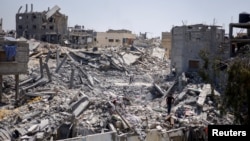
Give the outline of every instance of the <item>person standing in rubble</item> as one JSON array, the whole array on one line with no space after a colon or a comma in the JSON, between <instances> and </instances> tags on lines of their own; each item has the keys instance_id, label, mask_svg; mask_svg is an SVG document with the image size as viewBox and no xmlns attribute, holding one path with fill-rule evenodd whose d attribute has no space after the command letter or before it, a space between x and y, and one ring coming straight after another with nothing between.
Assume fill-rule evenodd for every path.
<instances>
[{"instance_id":1,"label":"person standing in rubble","mask_svg":"<svg viewBox=\"0 0 250 141\"><path fill-rule=\"evenodd\" d=\"M174 66L172 66L172 73L175 78L176 75L176 70Z\"/></svg>"},{"instance_id":2,"label":"person standing in rubble","mask_svg":"<svg viewBox=\"0 0 250 141\"><path fill-rule=\"evenodd\" d=\"M174 98L172 94L169 94L166 99L167 106L168 110L168 114L170 114L172 106L172 105L174 102Z\"/></svg>"}]
</instances>

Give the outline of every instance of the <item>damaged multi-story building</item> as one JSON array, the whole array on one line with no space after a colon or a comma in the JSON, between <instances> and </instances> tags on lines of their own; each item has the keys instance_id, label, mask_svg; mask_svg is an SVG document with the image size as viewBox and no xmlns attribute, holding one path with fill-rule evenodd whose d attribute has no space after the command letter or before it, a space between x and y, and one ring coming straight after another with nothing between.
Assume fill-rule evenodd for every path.
<instances>
[{"instance_id":1,"label":"damaged multi-story building","mask_svg":"<svg viewBox=\"0 0 250 141\"><path fill-rule=\"evenodd\" d=\"M64 44L68 45L67 44L73 48L78 48L89 47L93 47L96 40L95 36L96 34L97 33L93 31L95 30L88 30L83 27L85 26L76 25L73 27L68 27L69 33L68 38L69 42L68 44L66 39Z\"/></svg>"},{"instance_id":2,"label":"damaged multi-story building","mask_svg":"<svg viewBox=\"0 0 250 141\"><path fill-rule=\"evenodd\" d=\"M64 39L67 32L67 26L68 16L65 15L59 12L60 8L56 5L52 8L42 12L34 12L33 9L33 4L31 4L31 8L29 12L28 7L26 3L26 8L24 12L21 12L22 6L18 9L18 11L16 15L16 30L17 38L22 37L29 39L34 38L34 39L48 42L53 43L61 43L63 39Z\"/></svg>"},{"instance_id":3,"label":"damaged multi-story building","mask_svg":"<svg viewBox=\"0 0 250 141\"><path fill-rule=\"evenodd\" d=\"M134 40L136 39L136 35L134 33L133 35L131 31L125 29L117 30L110 29L106 32L96 32L96 47L106 47L123 46L127 46L132 45Z\"/></svg>"},{"instance_id":4,"label":"damaged multi-story building","mask_svg":"<svg viewBox=\"0 0 250 141\"><path fill-rule=\"evenodd\" d=\"M177 73L180 73L190 71L197 71L203 67L204 60L203 59L202 60L200 55L201 51L205 52L206 53L209 60L215 59L224 60L228 59L229 57L229 45L225 36L225 30L220 27L221 26L211 25L212 26L200 24L195 24L197 25L190 25L176 26L172 28L172 44L170 58L171 56L171 67L174 67L176 69Z\"/></svg>"}]
</instances>

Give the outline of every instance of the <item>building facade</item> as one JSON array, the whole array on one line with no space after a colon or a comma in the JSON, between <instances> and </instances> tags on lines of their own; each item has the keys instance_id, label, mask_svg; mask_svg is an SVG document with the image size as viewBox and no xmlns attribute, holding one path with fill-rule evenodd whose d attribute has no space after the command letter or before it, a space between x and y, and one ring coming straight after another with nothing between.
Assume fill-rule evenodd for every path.
<instances>
[{"instance_id":1,"label":"building facade","mask_svg":"<svg viewBox=\"0 0 250 141\"><path fill-rule=\"evenodd\" d=\"M136 35L131 33L131 31L123 29L121 30L113 30L111 29L106 32L96 32L96 47L112 47L123 46L127 46L132 45L134 40L136 39Z\"/></svg>"},{"instance_id":2,"label":"building facade","mask_svg":"<svg viewBox=\"0 0 250 141\"><path fill-rule=\"evenodd\" d=\"M171 33L169 32L162 32L161 46L164 48L165 48L165 57L169 59L170 59L171 47Z\"/></svg>"},{"instance_id":3,"label":"building facade","mask_svg":"<svg viewBox=\"0 0 250 141\"><path fill-rule=\"evenodd\" d=\"M211 26L200 24L196 24L198 25L192 25L176 26L172 28L172 44L170 58L171 56L171 67L175 67L177 73L180 73L188 71L196 71L202 68L204 62L201 58L200 53L202 51L206 53L209 60L211 60L217 58L221 60L226 60L229 56L229 45L226 43L225 38L225 30L220 28L219 26Z\"/></svg>"},{"instance_id":4,"label":"building facade","mask_svg":"<svg viewBox=\"0 0 250 141\"><path fill-rule=\"evenodd\" d=\"M26 3L26 10L22 13L20 12L22 7L20 7L17 14L16 15L16 30L17 38L22 37L29 39L34 38L34 39L48 42L53 43L60 43L66 34L67 32L67 24L68 18L66 15L62 14L59 12L60 8L57 5L50 9L49 7L47 11L39 12L33 12L33 6L31 3L31 9L32 10L28 11L28 6Z\"/></svg>"}]
</instances>

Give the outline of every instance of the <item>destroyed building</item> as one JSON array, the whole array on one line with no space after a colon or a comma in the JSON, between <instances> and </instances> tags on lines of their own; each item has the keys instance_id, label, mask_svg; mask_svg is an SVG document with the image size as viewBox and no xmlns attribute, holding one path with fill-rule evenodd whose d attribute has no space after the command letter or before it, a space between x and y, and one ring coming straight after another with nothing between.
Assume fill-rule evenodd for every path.
<instances>
[{"instance_id":1,"label":"destroyed building","mask_svg":"<svg viewBox=\"0 0 250 141\"><path fill-rule=\"evenodd\" d=\"M4 35L3 24L3 20L4 19L0 18L0 37Z\"/></svg>"},{"instance_id":2,"label":"destroyed building","mask_svg":"<svg viewBox=\"0 0 250 141\"><path fill-rule=\"evenodd\" d=\"M208 55L208 59L211 59L218 58L221 60L225 60L229 58L229 46L228 42L225 37L225 30L223 29L219 26L212 25L212 26L200 24L195 24L197 25L192 25L176 26L172 28L172 36L171 59L171 67L175 67L176 71L179 73L189 71L196 71L202 68L203 62L202 58L201 60L200 52L203 51Z\"/></svg>"},{"instance_id":3,"label":"destroyed building","mask_svg":"<svg viewBox=\"0 0 250 141\"><path fill-rule=\"evenodd\" d=\"M250 18L250 14L244 12L239 14L239 22L237 23L230 23L229 26L229 30L230 48L230 57L234 57L238 55L239 54L244 54L245 52L250 50ZM241 33L236 35L236 36L233 35L234 31L234 29L245 29L246 31L245 33L241 32Z\"/></svg>"},{"instance_id":4,"label":"destroyed building","mask_svg":"<svg viewBox=\"0 0 250 141\"><path fill-rule=\"evenodd\" d=\"M2 26L2 22L3 22L2 18L0 18L0 33L3 32Z\"/></svg>"},{"instance_id":5,"label":"destroyed building","mask_svg":"<svg viewBox=\"0 0 250 141\"><path fill-rule=\"evenodd\" d=\"M140 31L138 38L145 40L148 39L147 34L148 32L143 33L141 32Z\"/></svg>"},{"instance_id":6,"label":"destroyed building","mask_svg":"<svg viewBox=\"0 0 250 141\"><path fill-rule=\"evenodd\" d=\"M161 42L160 37L148 38L147 33L150 33L148 32L141 33L141 31L137 37L136 35L136 38L133 42L133 46L138 47L142 47L146 48L155 46L156 47L160 47ZM162 45L161 48L163 47Z\"/></svg>"},{"instance_id":7,"label":"destroyed building","mask_svg":"<svg viewBox=\"0 0 250 141\"><path fill-rule=\"evenodd\" d=\"M21 12L22 6L18 9L18 11L16 15L16 28L17 38L23 37L29 39L33 38L37 40L44 41L52 43L61 43L65 36L67 32L67 25L68 17L65 15L59 12L60 8L56 5L52 8L42 12L34 12L33 9L33 4L31 4L31 8L29 11L28 6L26 3L26 8L24 12Z\"/></svg>"},{"instance_id":8,"label":"destroyed building","mask_svg":"<svg viewBox=\"0 0 250 141\"><path fill-rule=\"evenodd\" d=\"M162 32L161 46L164 48L165 48L165 56L166 58L170 58L171 48L171 33L169 32Z\"/></svg>"},{"instance_id":9,"label":"destroyed building","mask_svg":"<svg viewBox=\"0 0 250 141\"><path fill-rule=\"evenodd\" d=\"M69 28L69 33L68 37L69 43L66 43L67 40L66 39L64 44L68 45L73 48L78 48L89 47L93 47L95 42L96 42L96 39L95 34L97 33L93 31L95 30L90 30L84 29L84 26L76 25L73 27L69 27L68 30Z\"/></svg>"},{"instance_id":10,"label":"destroyed building","mask_svg":"<svg viewBox=\"0 0 250 141\"><path fill-rule=\"evenodd\" d=\"M132 32L128 30L123 29L119 30L117 30L109 29L108 31L104 32L96 32L96 47L106 47L123 46L127 46L132 45L134 40L135 40L136 36L135 34L132 34Z\"/></svg>"}]
</instances>

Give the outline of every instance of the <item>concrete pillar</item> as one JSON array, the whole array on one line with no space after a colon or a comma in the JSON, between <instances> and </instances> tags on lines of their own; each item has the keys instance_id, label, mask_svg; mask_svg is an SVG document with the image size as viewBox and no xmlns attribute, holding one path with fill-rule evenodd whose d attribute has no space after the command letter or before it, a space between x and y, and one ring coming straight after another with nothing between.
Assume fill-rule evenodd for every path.
<instances>
[{"instance_id":1,"label":"concrete pillar","mask_svg":"<svg viewBox=\"0 0 250 141\"><path fill-rule=\"evenodd\" d=\"M33 12L33 4L31 4L31 12Z\"/></svg>"},{"instance_id":2,"label":"concrete pillar","mask_svg":"<svg viewBox=\"0 0 250 141\"><path fill-rule=\"evenodd\" d=\"M25 14L26 13L28 12L28 4L26 4Z\"/></svg>"},{"instance_id":3,"label":"concrete pillar","mask_svg":"<svg viewBox=\"0 0 250 141\"><path fill-rule=\"evenodd\" d=\"M73 66L72 69L70 81L70 89L74 88L73 87L74 81L74 76L75 68Z\"/></svg>"},{"instance_id":4,"label":"concrete pillar","mask_svg":"<svg viewBox=\"0 0 250 141\"><path fill-rule=\"evenodd\" d=\"M56 69L55 71L57 74L59 70L63 64L66 60L68 56L66 54L63 59L59 65Z\"/></svg>"},{"instance_id":5,"label":"concrete pillar","mask_svg":"<svg viewBox=\"0 0 250 141\"><path fill-rule=\"evenodd\" d=\"M233 55L232 48L232 44L231 40L233 37L233 28L232 24L229 24L229 33L230 47L230 57L234 56Z\"/></svg>"},{"instance_id":6,"label":"concrete pillar","mask_svg":"<svg viewBox=\"0 0 250 141\"><path fill-rule=\"evenodd\" d=\"M46 70L46 72L50 83L52 80L51 74L49 68L49 67L47 63L45 63L44 66Z\"/></svg>"},{"instance_id":7,"label":"concrete pillar","mask_svg":"<svg viewBox=\"0 0 250 141\"><path fill-rule=\"evenodd\" d=\"M52 51L49 51L46 57L45 62L46 63L48 63L48 61L52 53Z\"/></svg>"},{"instance_id":8,"label":"concrete pillar","mask_svg":"<svg viewBox=\"0 0 250 141\"><path fill-rule=\"evenodd\" d=\"M41 56L39 59L40 67L41 78L43 78L44 74L43 73L43 64Z\"/></svg>"},{"instance_id":9,"label":"concrete pillar","mask_svg":"<svg viewBox=\"0 0 250 141\"><path fill-rule=\"evenodd\" d=\"M57 49L56 52L56 67L60 66L59 65L59 52L60 54L59 49Z\"/></svg>"},{"instance_id":10,"label":"concrete pillar","mask_svg":"<svg viewBox=\"0 0 250 141\"><path fill-rule=\"evenodd\" d=\"M15 85L15 89L16 91L15 98L16 103L19 96L19 75L15 75L15 82L16 80Z\"/></svg>"}]
</instances>

